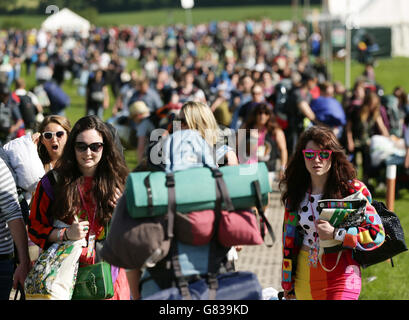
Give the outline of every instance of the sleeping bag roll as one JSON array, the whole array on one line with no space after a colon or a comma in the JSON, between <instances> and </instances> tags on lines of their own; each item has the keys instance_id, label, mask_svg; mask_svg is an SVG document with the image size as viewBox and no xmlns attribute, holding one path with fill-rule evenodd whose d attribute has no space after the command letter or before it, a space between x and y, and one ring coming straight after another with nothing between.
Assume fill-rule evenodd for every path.
<instances>
[{"instance_id":1,"label":"sleeping bag roll","mask_svg":"<svg viewBox=\"0 0 409 320\"><path fill-rule=\"evenodd\" d=\"M152 216L157 216L166 214L168 207L168 192L166 184L166 173L161 171L159 172L138 172L130 173L127 179L125 192L127 201L128 211L131 217L136 218ZM216 201L216 181L212 174L212 170L206 167L189 169L175 172L174 176L176 200L176 211L183 213L210 209L214 209ZM257 205L257 199L253 181L259 182L263 205L267 205L268 201L268 193L272 191L268 177L268 171L264 162L253 164L244 164L236 166L225 166L219 169L222 174L230 197L235 209L244 209Z\"/></svg>"}]
</instances>

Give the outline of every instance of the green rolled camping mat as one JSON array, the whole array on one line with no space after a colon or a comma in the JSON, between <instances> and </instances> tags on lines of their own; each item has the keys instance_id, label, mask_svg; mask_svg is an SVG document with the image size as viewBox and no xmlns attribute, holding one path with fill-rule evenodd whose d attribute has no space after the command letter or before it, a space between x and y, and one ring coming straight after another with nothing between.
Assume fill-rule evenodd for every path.
<instances>
[{"instance_id":1,"label":"green rolled camping mat","mask_svg":"<svg viewBox=\"0 0 409 320\"><path fill-rule=\"evenodd\" d=\"M168 207L168 191L166 185L166 173L162 171L158 172L138 172L130 173L128 177L125 190L128 210L131 217L135 218L164 215L167 211ZM176 199L176 211L183 213L210 209L214 209L216 198L216 182L211 170L205 166L201 168L194 168L175 172L174 175ZM222 174L231 199L235 209L242 209L251 207L257 205L256 192L252 181L259 181L263 205L268 204L268 193L272 191L269 181L267 168L264 162L260 162L255 164L244 164L236 166L225 166L219 169ZM151 197L151 206L148 206L148 197Z\"/></svg>"}]
</instances>

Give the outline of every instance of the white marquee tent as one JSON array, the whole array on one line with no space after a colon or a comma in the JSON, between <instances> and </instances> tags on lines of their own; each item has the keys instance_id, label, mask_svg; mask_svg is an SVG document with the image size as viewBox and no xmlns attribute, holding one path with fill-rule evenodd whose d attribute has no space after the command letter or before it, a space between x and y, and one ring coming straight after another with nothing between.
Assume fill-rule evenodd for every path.
<instances>
[{"instance_id":1,"label":"white marquee tent","mask_svg":"<svg viewBox=\"0 0 409 320\"><path fill-rule=\"evenodd\" d=\"M352 26L364 28L385 27L391 28L392 38L392 56L402 56L409 57L409 0L328 0L328 6L329 14L339 18L346 23L349 17Z\"/></svg>"},{"instance_id":2,"label":"white marquee tent","mask_svg":"<svg viewBox=\"0 0 409 320\"><path fill-rule=\"evenodd\" d=\"M65 8L53 14L45 20L42 24L41 29L45 31L56 32L57 30L61 30L68 33L74 32L78 32L84 35L88 35L89 30L91 26L90 22L77 14L66 8Z\"/></svg>"}]
</instances>

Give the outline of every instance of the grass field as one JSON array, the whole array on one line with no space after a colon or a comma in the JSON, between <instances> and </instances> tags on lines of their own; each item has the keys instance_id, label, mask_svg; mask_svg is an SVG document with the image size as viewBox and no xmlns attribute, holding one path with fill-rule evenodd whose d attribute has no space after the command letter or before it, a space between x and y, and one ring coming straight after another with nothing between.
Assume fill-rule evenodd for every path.
<instances>
[{"instance_id":1,"label":"grass field","mask_svg":"<svg viewBox=\"0 0 409 320\"><path fill-rule=\"evenodd\" d=\"M261 18L268 18L274 21L283 20L290 20L294 17L301 18L304 11L300 8L295 12L288 6L243 6L241 7L196 8L191 10L192 24L205 23L212 21L233 21L258 20ZM180 23L187 23L189 12L181 9L164 9L140 11L116 13L102 13L94 16L91 22L99 26L126 25L166 25ZM41 15L32 15L28 16L20 15L0 15L0 28L4 22L15 23L21 28L27 29L30 28L39 28L48 15L45 13Z\"/></svg>"},{"instance_id":2,"label":"grass field","mask_svg":"<svg viewBox=\"0 0 409 320\"><path fill-rule=\"evenodd\" d=\"M362 270L363 287L360 299L365 300L409 300L409 278L406 273L409 268L409 254L405 253L394 258L395 267L393 268L386 262ZM194 23L205 22L213 20L227 20L231 21L251 19L258 19L262 17L268 17L274 20L292 19L293 11L288 7L242 7L240 8L194 9L192 19ZM186 19L185 12L181 10L157 10L137 13L100 14L98 18L98 25L119 24L132 24L153 25L175 23L184 23ZM377 81L384 87L386 94L390 94L395 86L401 85L409 92L409 78L406 73L409 68L409 58L395 58L391 59L379 59L375 71ZM71 104L66 113L72 125L81 117L85 115L85 99L77 94L76 86L70 81L65 81L63 88L71 98ZM395 201L395 211L400 218L406 234L406 241L409 245L409 190L402 190L400 198ZM31 27L39 27L45 16L23 17L15 18L10 16L0 17L0 27L5 19L11 20L16 19L26 26ZM333 74L333 80L344 82L345 66L343 61L334 61L332 66ZM136 166L137 162L135 150L126 150L125 155L128 166L131 170ZM364 69L359 63L353 62L351 68L351 84L357 76L361 75ZM373 198L385 202L384 190L378 190ZM110 109L106 110L104 117L106 121L112 114L111 109L114 101L111 93ZM28 88L35 84L34 74L26 78ZM128 71L137 67L137 62L128 59ZM22 75L25 76L25 66L23 66Z\"/></svg>"},{"instance_id":3,"label":"grass field","mask_svg":"<svg viewBox=\"0 0 409 320\"><path fill-rule=\"evenodd\" d=\"M386 58L378 59L376 64L375 71L376 79L384 88L385 94L391 94L394 88L399 85L405 88L406 92L409 92L409 77L407 76L407 72L401 72L404 70L409 70L409 59L404 57L396 57L392 59ZM333 80L345 83L345 63L342 61L333 61ZM355 79L363 73L364 69L363 65L356 61L352 61L351 66L351 85L353 85Z\"/></svg>"}]
</instances>

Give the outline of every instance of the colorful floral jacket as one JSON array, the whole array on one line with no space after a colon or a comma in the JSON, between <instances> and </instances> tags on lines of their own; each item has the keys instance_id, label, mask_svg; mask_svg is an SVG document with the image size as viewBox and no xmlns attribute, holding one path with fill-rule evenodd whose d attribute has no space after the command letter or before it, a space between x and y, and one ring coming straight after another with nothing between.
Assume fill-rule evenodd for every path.
<instances>
[{"instance_id":1,"label":"colorful floral jacket","mask_svg":"<svg viewBox=\"0 0 409 320\"><path fill-rule=\"evenodd\" d=\"M375 249L384 243L385 233L381 220L374 207L371 205L372 199L370 192L364 184L357 179L351 182L350 193L361 192L368 200L366 211L366 220L358 227L354 227L348 228L342 247L348 249L356 249L368 251ZM294 285L296 269L297 269L297 257L303 242L303 233L297 228L298 222L298 216L297 211L290 212L287 205L285 209L283 228L283 252L282 275L282 288L285 290L292 290Z\"/></svg>"}]
</instances>

